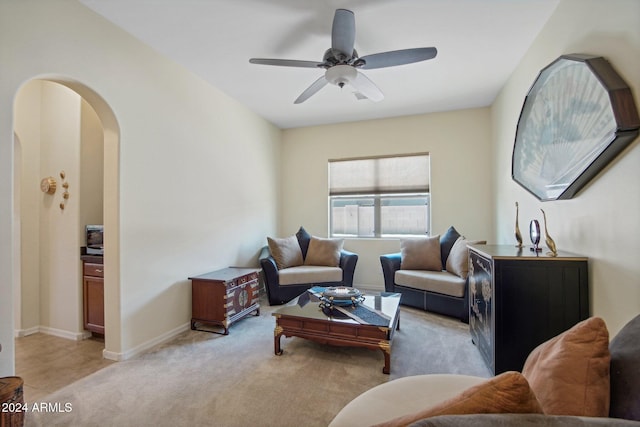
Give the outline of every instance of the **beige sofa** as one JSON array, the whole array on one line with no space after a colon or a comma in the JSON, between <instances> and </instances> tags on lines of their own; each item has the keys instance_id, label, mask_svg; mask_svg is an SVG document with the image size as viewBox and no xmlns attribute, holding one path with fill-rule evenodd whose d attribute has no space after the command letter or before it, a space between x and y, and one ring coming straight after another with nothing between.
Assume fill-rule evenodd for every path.
<instances>
[{"instance_id":1,"label":"beige sofa","mask_svg":"<svg viewBox=\"0 0 640 427\"><path fill-rule=\"evenodd\" d=\"M470 376L442 374L404 377L377 386L356 397L335 416L329 427L352 427L377 425L392 426L434 426L443 427L460 425L481 427L498 425L509 426L640 426L640 314L630 321L611 342L602 318L590 318L534 349L527 360L522 373L508 372L491 379ZM507 387L491 389L486 385L506 376L519 379L519 392L515 394L512 382ZM486 400L479 398L484 392Z\"/></svg>"}]
</instances>

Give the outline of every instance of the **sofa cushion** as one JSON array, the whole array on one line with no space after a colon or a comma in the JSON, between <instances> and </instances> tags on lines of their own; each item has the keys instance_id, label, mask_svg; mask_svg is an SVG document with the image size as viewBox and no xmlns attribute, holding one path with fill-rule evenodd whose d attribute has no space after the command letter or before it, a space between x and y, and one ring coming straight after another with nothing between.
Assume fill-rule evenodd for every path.
<instances>
[{"instance_id":1,"label":"sofa cushion","mask_svg":"<svg viewBox=\"0 0 640 427\"><path fill-rule=\"evenodd\" d=\"M337 282L341 282L343 278L343 272L341 268L337 267L315 266L298 266L280 270L278 271L279 281L279 285L283 286L290 285L310 284L314 283Z\"/></svg>"},{"instance_id":2,"label":"sofa cushion","mask_svg":"<svg viewBox=\"0 0 640 427\"><path fill-rule=\"evenodd\" d=\"M312 236L305 230L303 226L301 226L296 234L302 253L303 259L306 258L307 253L310 241Z\"/></svg>"},{"instance_id":3,"label":"sofa cushion","mask_svg":"<svg viewBox=\"0 0 640 427\"><path fill-rule=\"evenodd\" d=\"M468 275L468 253L469 251L467 245L474 244L484 244L487 242L478 240L473 241L465 239L464 236L460 236L456 241L451 249L445 265L447 271L465 280Z\"/></svg>"},{"instance_id":4,"label":"sofa cushion","mask_svg":"<svg viewBox=\"0 0 640 427\"><path fill-rule=\"evenodd\" d=\"M556 415L569 415L605 417L609 414L610 385L609 376L610 364L609 335L604 321L598 317L591 317L575 325L570 329L540 345L531 352L525 362L522 372L529 382L542 406L545 414Z\"/></svg>"},{"instance_id":5,"label":"sofa cushion","mask_svg":"<svg viewBox=\"0 0 640 427\"><path fill-rule=\"evenodd\" d=\"M343 247L344 240L342 239L321 238L313 236L310 241L308 250L304 261L304 265L319 266L338 267L340 260L340 253Z\"/></svg>"},{"instance_id":6,"label":"sofa cushion","mask_svg":"<svg viewBox=\"0 0 640 427\"><path fill-rule=\"evenodd\" d=\"M401 269L414 270L421 270L440 271L444 268L441 261L440 242L440 235L429 237L405 238L400 240L401 254Z\"/></svg>"},{"instance_id":7,"label":"sofa cushion","mask_svg":"<svg viewBox=\"0 0 640 427\"><path fill-rule=\"evenodd\" d=\"M295 235L284 238L275 238L267 237L268 244L270 252L274 259L279 270L282 269L302 265L303 261L301 249L297 239Z\"/></svg>"},{"instance_id":8,"label":"sofa cushion","mask_svg":"<svg viewBox=\"0 0 640 427\"><path fill-rule=\"evenodd\" d=\"M611 341L609 347L611 357L610 370L610 417L640 421L640 314L625 325Z\"/></svg>"},{"instance_id":9,"label":"sofa cushion","mask_svg":"<svg viewBox=\"0 0 640 427\"><path fill-rule=\"evenodd\" d=\"M463 297L465 290L465 280L457 276L444 271L408 270L397 270L394 279L397 285L448 295L455 297Z\"/></svg>"},{"instance_id":10,"label":"sofa cushion","mask_svg":"<svg viewBox=\"0 0 640 427\"><path fill-rule=\"evenodd\" d=\"M457 230L452 226L450 226L445 233L441 235L440 239L441 255L441 261L443 268L445 265L451 249L457 239L461 236Z\"/></svg>"},{"instance_id":11,"label":"sofa cushion","mask_svg":"<svg viewBox=\"0 0 640 427\"><path fill-rule=\"evenodd\" d=\"M392 427L407 426L416 421L426 418L440 415L453 414L507 413L543 413L540 405L524 376L517 372L509 371L467 389L458 395L440 403L417 412L409 414L375 425L379 427Z\"/></svg>"}]
</instances>

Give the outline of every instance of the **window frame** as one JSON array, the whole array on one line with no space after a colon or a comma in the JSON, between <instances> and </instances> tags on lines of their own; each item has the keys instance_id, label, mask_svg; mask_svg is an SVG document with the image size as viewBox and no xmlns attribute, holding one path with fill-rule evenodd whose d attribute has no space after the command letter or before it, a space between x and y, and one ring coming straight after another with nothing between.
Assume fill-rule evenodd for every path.
<instances>
[{"instance_id":1,"label":"window frame","mask_svg":"<svg viewBox=\"0 0 640 427\"><path fill-rule=\"evenodd\" d=\"M329 210L328 221L328 233L330 237L343 238L355 238L359 239L412 237L430 235L431 231L431 198L430 153L416 153L411 154L345 159L329 160L329 184L328 206ZM400 191L374 192L332 194L331 162L370 160L405 157L413 157L427 157L427 174L426 191L415 191L415 188ZM384 204L394 200L421 199L427 207L424 232L416 233L383 233L383 215L382 210L383 206L395 206L391 204ZM356 229L356 234L350 233L338 233L334 231L335 222L334 206L336 201L344 200L355 201L357 206L368 206L357 202L373 199L373 234L362 234ZM380 178L376 175L374 182Z\"/></svg>"}]
</instances>

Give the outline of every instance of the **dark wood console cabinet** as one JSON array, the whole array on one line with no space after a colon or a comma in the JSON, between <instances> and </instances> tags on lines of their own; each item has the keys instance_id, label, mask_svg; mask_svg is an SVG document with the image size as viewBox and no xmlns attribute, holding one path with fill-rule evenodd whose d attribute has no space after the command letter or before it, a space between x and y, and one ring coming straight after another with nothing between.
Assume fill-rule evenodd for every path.
<instances>
[{"instance_id":1,"label":"dark wood console cabinet","mask_svg":"<svg viewBox=\"0 0 640 427\"><path fill-rule=\"evenodd\" d=\"M258 269L229 267L224 269L189 278L192 283L192 309L191 330L197 330L197 324L211 324L224 327L223 334L227 336L230 325L251 313L260 314ZM217 331L205 330L210 333Z\"/></svg>"},{"instance_id":2,"label":"dark wood console cabinet","mask_svg":"<svg viewBox=\"0 0 640 427\"><path fill-rule=\"evenodd\" d=\"M588 273L588 258L560 251L556 257L548 256L545 247L542 252L533 252L527 247L519 249L514 246L502 245L471 245L469 249L469 324L472 339L494 375L510 370L521 371L527 356L536 346L561 333L589 316Z\"/></svg>"},{"instance_id":3,"label":"dark wood console cabinet","mask_svg":"<svg viewBox=\"0 0 640 427\"><path fill-rule=\"evenodd\" d=\"M104 266L102 257L93 255L82 255L81 258L83 262L83 308L84 328L89 331L96 334L104 335L105 331L104 314Z\"/></svg>"}]
</instances>

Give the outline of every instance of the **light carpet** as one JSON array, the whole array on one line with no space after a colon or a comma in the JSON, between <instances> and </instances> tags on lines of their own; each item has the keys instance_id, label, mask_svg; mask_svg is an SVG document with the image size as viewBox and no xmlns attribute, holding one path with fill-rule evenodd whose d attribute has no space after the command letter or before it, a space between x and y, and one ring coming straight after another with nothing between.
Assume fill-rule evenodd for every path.
<instances>
[{"instance_id":1,"label":"light carpet","mask_svg":"<svg viewBox=\"0 0 640 427\"><path fill-rule=\"evenodd\" d=\"M229 335L225 336L197 331L186 331L170 341L132 359L113 364L42 399L54 412L27 413L25 426L32 426L276 426L283 427L326 426L340 409L359 394L379 384L404 376L432 373L455 373L487 377L491 375L471 341L468 326L458 320L406 307L401 307L400 330L396 331L392 344L391 375L382 374L384 359L382 352L356 348L327 346L299 338L280 338L284 354L275 357L273 333L275 321L271 314L274 309L262 301L260 317L250 316L231 326Z\"/></svg>"}]
</instances>

